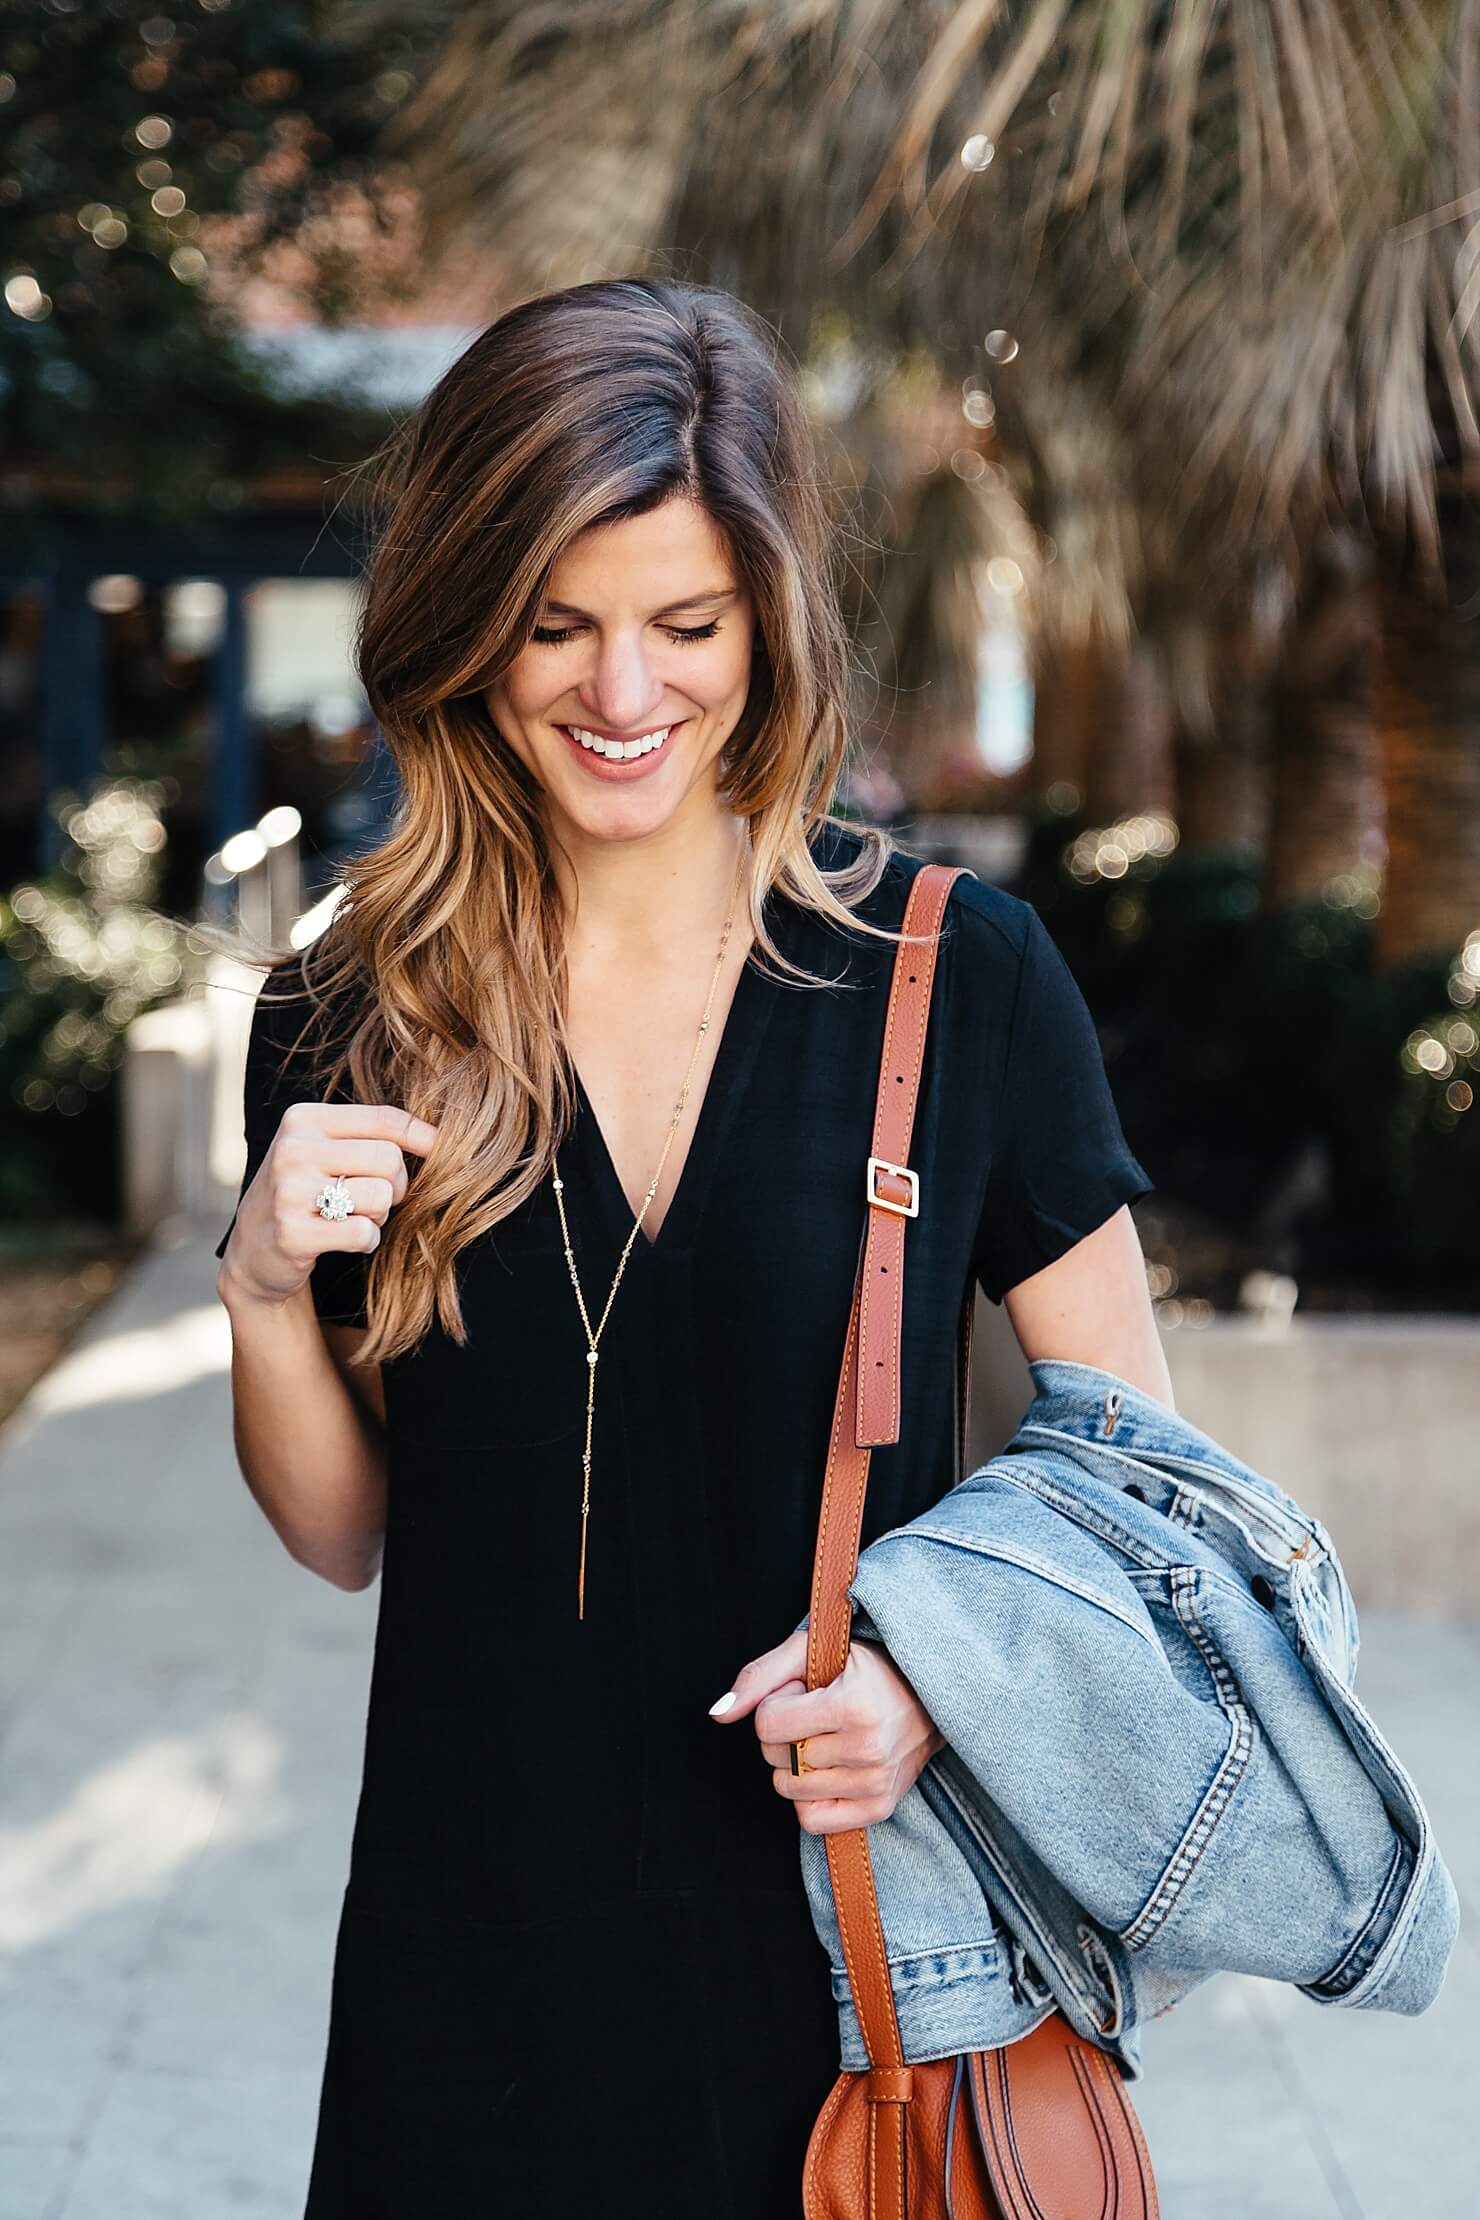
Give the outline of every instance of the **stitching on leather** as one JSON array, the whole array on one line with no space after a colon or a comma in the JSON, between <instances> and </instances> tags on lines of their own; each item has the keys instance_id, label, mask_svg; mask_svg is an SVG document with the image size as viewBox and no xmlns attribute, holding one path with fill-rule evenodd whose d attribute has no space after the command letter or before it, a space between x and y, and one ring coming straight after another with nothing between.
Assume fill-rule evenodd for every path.
<instances>
[{"instance_id":1,"label":"stitching on leather","mask_svg":"<svg viewBox=\"0 0 1480 2220\"><path fill-rule=\"evenodd\" d=\"M900 2220L908 2220L911 2202L910 2163L910 2142L908 2127L911 2116L907 2106L901 2106L898 2115L898 2125L901 2187Z\"/></svg>"},{"instance_id":2,"label":"stitching on leather","mask_svg":"<svg viewBox=\"0 0 1480 2220\"><path fill-rule=\"evenodd\" d=\"M1107 2069L1116 2073L1119 2101L1123 2108L1123 2115L1136 2149L1143 2196L1143 2209L1139 2220L1159 2220L1159 2201L1149 2149L1138 2114L1121 2077L1107 2058Z\"/></svg>"},{"instance_id":3,"label":"stitching on leather","mask_svg":"<svg viewBox=\"0 0 1480 2220\"><path fill-rule=\"evenodd\" d=\"M843 1430L850 1422L850 1397L840 1393L837 1401L822 1494L819 1518L819 1538L815 1557L811 1604L814 1621L821 1610L820 1582L827 1557L826 1537L834 1500ZM850 1305L843 1363L843 1376L846 1381L851 1355L857 1343L858 1327L857 1305ZM832 1665L828 1678L835 1678L841 1666L833 1651L821 1658L824 1666Z\"/></svg>"},{"instance_id":4,"label":"stitching on leather","mask_svg":"<svg viewBox=\"0 0 1480 2220\"><path fill-rule=\"evenodd\" d=\"M903 1006L904 996L891 992L886 1009L886 1022L878 1087L883 1100L876 1098L872 1154L882 1154L893 1040L896 1025ZM871 1238L866 1241L865 1268L862 1277L860 1350L870 1347L867 1327L874 1272L866 1267L877 1243ZM915 908L919 877L918 873L911 886L902 923L905 931L911 930L911 911ZM896 1383L890 1366L889 1389L890 1430L898 1432L895 1402ZM873 1229L873 1205L868 1203L866 1222ZM897 949L895 961L896 973L905 950ZM860 1396L870 1383L863 1379L860 1366ZM897 1312L890 1319L889 1332L896 1331ZM893 1276L897 1293L901 1274L897 1268ZM897 1248L902 1258L902 1240Z\"/></svg>"},{"instance_id":5,"label":"stitching on leather","mask_svg":"<svg viewBox=\"0 0 1480 2220\"><path fill-rule=\"evenodd\" d=\"M855 1954L850 1938L839 1892L829 1867L829 1876L832 1883L835 1907L845 1964L848 1970L855 2013L867 2053L867 2044L862 2006L852 1979L852 1970ZM893 2013L893 1994L888 1975L887 1964L880 1955L876 1960L875 1971L880 1974L889 1997L891 2017ZM877 1951L881 1948L877 1922L873 1922L875 1932L871 1938ZM840 1863L846 1854L840 1842L836 1848Z\"/></svg>"},{"instance_id":6,"label":"stitching on leather","mask_svg":"<svg viewBox=\"0 0 1480 2220\"><path fill-rule=\"evenodd\" d=\"M907 1163L913 1135L914 1118L933 983L935 941L931 940L917 958L917 982L920 992L914 1006L907 1044L911 1049L905 1100L910 1113L902 1131L900 1161ZM892 1247L896 1253L889 1308L890 1348L899 1348L902 1337L902 1289L906 1221L900 1220ZM898 1435L901 1366L890 1365L888 1375L889 1397L889 1431ZM933 931L934 889L928 886L919 906L924 916L916 930ZM907 922L913 904L907 905Z\"/></svg>"},{"instance_id":7,"label":"stitching on leather","mask_svg":"<svg viewBox=\"0 0 1480 2220\"><path fill-rule=\"evenodd\" d=\"M1018 2141L1012 2099L1012 2084L1008 2057L1004 2051L1000 2059L998 2078L1003 2124L1013 2163L1014 2185L1031 2220L1048 2220L1034 2192Z\"/></svg>"},{"instance_id":8,"label":"stitching on leather","mask_svg":"<svg viewBox=\"0 0 1480 2220\"><path fill-rule=\"evenodd\" d=\"M1005 2062L998 2050L973 2055L971 2085L979 2132L993 2181L993 2187L1012 2202L1012 2220L1024 2220L1024 2212L1014 2155L1004 2145L1010 2102Z\"/></svg>"},{"instance_id":9,"label":"stitching on leather","mask_svg":"<svg viewBox=\"0 0 1480 2220\"><path fill-rule=\"evenodd\" d=\"M928 874L938 867L924 866L912 882L904 913L903 930L931 934L918 958L916 1018L912 1026L913 1049L907 1093L913 1106L917 1094L930 1013L936 957L946 902L957 871L942 885L933 884ZM894 1267L887 1328L893 1349L900 1345L904 1241L902 1220L892 1243ZM896 1023L903 1014L908 995L906 988L897 999L892 993L887 1011L881 1067L881 1085L887 1089ZM900 1382L898 1366L889 1366L888 1431L897 1437L900 1421ZM861 1297L860 1349L870 1346L866 1327L874 1273L865 1269ZM873 1154L881 1154L888 1094L876 1107ZM907 1161L914 1120L913 1111L903 1138L900 1161ZM860 1394L869 1383L860 1378ZM916 923L915 911L924 913Z\"/></svg>"},{"instance_id":10,"label":"stitching on leather","mask_svg":"<svg viewBox=\"0 0 1480 2220\"><path fill-rule=\"evenodd\" d=\"M825 2102L811 2136L805 2167L805 2191L809 2193L816 2188L819 2163L827 2129L846 2098L852 2082L857 2077L840 2075Z\"/></svg>"},{"instance_id":11,"label":"stitching on leather","mask_svg":"<svg viewBox=\"0 0 1480 2220\"><path fill-rule=\"evenodd\" d=\"M897 2019L885 1952L881 1917L870 1921L868 1940L875 1954L875 1972L889 2003L889 2019L894 2023L897 2035ZM859 1862L868 1859L867 1829L855 1830L859 1837Z\"/></svg>"},{"instance_id":12,"label":"stitching on leather","mask_svg":"<svg viewBox=\"0 0 1480 2220\"><path fill-rule=\"evenodd\" d=\"M1099 2220L1120 2220L1120 2201L1118 2193L1119 2172L1115 2140L1104 2105L1102 2092L1095 2090L1090 2069L1080 2046L1071 2044L1068 2048L1070 2067L1079 2085L1085 2108L1098 2139L1105 2176L1105 2191Z\"/></svg>"},{"instance_id":13,"label":"stitching on leather","mask_svg":"<svg viewBox=\"0 0 1480 2220\"><path fill-rule=\"evenodd\" d=\"M911 1111L902 1161L906 1161L912 1141L933 997L933 983L945 910L956 872L930 887L922 904L924 919L922 929L931 935L919 960L918 982L920 989L917 1020L912 1031L913 1054L907 1095ZM891 1329L897 1343L903 1330L901 1321L905 1222L900 1220L900 1233L897 1243L899 1264L894 1275ZM891 1379L891 1430L897 1434L899 1426L900 1368L895 1367Z\"/></svg>"},{"instance_id":14,"label":"stitching on leather","mask_svg":"<svg viewBox=\"0 0 1480 2220\"><path fill-rule=\"evenodd\" d=\"M1076 2054L1076 2063L1098 2073L1109 2095L1111 2121L1118 2120L1129 2134L1141 2192L1141 2202L1136 2214L1127 2215L1127 2220L1154 2220L1159 2208L1149 2151L1139 2118L1121 2075L1105 2053L1096 2047L1087 2061L1082 2050ZM1119 2211L1119 2175L1115 2175L1117 2215Z\"/></svg>"}]
</instances>

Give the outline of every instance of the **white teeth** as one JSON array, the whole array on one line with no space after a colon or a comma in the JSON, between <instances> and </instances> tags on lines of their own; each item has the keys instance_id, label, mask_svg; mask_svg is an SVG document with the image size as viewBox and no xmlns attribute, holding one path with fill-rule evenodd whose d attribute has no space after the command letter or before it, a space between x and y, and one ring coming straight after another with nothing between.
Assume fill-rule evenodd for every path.
<instances>
[{"instance_id":1,"label":"white teeth","mask_svg":"<svg viewBox=\"0 0 1480 2220\"><path fill-rule=\"evenodd\" d=\"M612 760L628 760L652 752L666 741L671 727L660 728L652 733L626 742L605 739L584 728L570 727L570 731L583 747Z\"/></svg>"}]
</instances>

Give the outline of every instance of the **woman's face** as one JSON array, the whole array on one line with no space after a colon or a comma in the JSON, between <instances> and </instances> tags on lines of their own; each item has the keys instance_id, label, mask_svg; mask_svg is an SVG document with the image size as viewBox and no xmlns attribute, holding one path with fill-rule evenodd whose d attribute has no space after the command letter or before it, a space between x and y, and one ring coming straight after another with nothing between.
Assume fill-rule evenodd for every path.
<instances>
[{"instance_id":1,"label":"woman's face","mask_svg":"<svg viewBox=\"0 0 1480 2220\"><path fill-rule=\"evenodd\" d=\"M688 497L675 498L650 513L579 534L557 562L529 644L483 697L499 731L541 785L549 807L586 838L624 841L654 833L685 808L713 806L719 781L717 757L742 715L749 688L754 627L753 603L707 513Z\"/></svg>"}]
</instances>

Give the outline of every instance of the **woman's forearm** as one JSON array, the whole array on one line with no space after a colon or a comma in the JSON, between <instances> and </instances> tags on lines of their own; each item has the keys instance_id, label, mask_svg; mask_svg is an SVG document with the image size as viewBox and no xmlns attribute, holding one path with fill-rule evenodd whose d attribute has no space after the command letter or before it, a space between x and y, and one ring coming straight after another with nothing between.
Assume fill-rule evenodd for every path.
<instances>
[{"instance_id":1,"label":"woman's forearm","mask_svg":"<svg viewBox=\"0 0 1480 2220\"><path fill-rule=\"evenodd\" d=\"M369 1585L379 1569L386 1510L384 1431L346 1386L326 1345L307 1284L284 1302L266 1302L238 1290L225 1264L217 1278L217 1291L231 1318L234 1440L238 1461L250 1491L292 1557L336 1586L355 1591Z\"/></svg>"}]
</instances>

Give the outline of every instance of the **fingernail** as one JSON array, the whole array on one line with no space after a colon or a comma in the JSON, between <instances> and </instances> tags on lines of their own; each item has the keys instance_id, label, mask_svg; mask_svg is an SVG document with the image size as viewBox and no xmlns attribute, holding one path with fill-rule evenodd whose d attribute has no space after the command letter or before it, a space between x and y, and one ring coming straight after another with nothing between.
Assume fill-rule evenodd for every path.
<instances>
[{"instance_id":1,"label":"fingernail","mask_svg":"<svg viewBox=\"0 0 1480 2220\"><path fill-rule=\"evenodd\" d=\"M731 1689L709 1707L710 1716L720 1716L729 1711L737 1700L735 1691Z\"/></svg>"}]
</instances>

